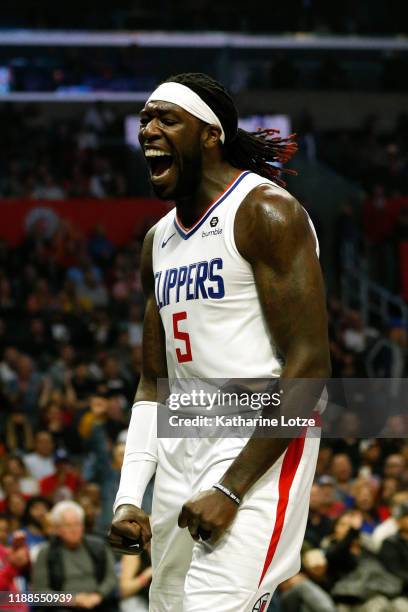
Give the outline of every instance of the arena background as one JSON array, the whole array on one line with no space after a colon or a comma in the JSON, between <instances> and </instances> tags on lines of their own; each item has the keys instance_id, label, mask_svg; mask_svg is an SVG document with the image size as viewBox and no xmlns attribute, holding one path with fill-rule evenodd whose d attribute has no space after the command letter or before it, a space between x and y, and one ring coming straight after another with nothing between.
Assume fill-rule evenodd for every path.
<instances>
[{"instance_id":1,"label":"arena background","mask_svg":"<svg viewBox=\"0 0 408 612\"><path fill-rule=\"evenodd\" d=\"M187 6L177 0L158 3L108 0L82 6L30 1L2 7L0 27L0 591L24 592L31 587L39 545L50 537L49 510L59 499L76 499L86 511L86 531L104 536L109 524L131 404L140 371L143 306L139 274L140 246L146 231L169 207L153 198L137 141L137 115L149 91L162 79L177 72L204 71L221 80L234 95L244 127L277 126L298 133L299 151L289 166L298 173L287 177L288 188L310 213L320 238L322 270L326 279L333 376L405 378L407 369L408 273L408 42L403 0L358 0L334 4L319 0L289 0L275 5L257 0L214 3L203 0ZM352 418L344 413L344 438L323 441L313 490L301 573L278 590L271 610L408 610L408 453L406 413L390 415L377 439L357 439ZM134 564L133 573L144 577L139 581L124 576L120 559L116 564L118 591L123 609L146 609L149 558ZM21 528L25 531L31 557L31 569L14 566L8 548ZM374 558L377 575L366 569Z\"/></svg>"}]
</instances>

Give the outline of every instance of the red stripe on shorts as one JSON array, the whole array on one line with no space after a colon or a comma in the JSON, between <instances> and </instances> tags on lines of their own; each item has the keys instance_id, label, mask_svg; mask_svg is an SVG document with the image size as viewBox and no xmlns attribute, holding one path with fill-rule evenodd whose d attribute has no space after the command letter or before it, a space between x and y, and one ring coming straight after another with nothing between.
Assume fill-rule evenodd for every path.
<instances>
[{"instance_id":1,"label":"red stripe on shorts","mask_svg":"<svg viewBox=\"0 0 408 612\"><path fill-rule=\"evenodd\" d=\"M286 451L282 464L278 485L279 497L276 512L276 518L264 565L258 586L260 585L272 561L283 529L286 511L288 503L290 490L299 464L302 456L305 440L305 431L303 435L291 441Z\"/></svg>"}]
</instances>

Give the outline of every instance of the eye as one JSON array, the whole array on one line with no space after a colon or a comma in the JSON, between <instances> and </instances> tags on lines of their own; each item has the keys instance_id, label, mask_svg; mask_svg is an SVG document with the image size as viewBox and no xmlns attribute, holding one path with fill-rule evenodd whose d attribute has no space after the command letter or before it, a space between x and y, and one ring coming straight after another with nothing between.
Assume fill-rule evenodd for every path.
<instances>
[{"instance_id":1,"label":"eye","mask_svg":"<svg viewBox=\"0 0 408 612\"><path fill-rule=\"evenodd\" d=\"M164 125L169 126L173 125L177 122L173 120L168 118L162 118L161 121Z\"/></svg>"}]
</instances>

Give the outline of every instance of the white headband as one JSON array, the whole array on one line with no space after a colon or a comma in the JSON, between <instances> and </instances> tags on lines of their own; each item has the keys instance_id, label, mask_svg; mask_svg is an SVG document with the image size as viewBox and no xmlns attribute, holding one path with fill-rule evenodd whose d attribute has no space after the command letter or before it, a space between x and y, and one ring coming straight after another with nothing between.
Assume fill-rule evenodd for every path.
<instances>
[{"instance_id":1,"label":"white headband","mask_svg":"<svg viewBox=\"0 0 408 612\"><path fill-rule=\"evenodd\" d=\"M156 101L162 101L175 104L206 123L219 127L221 131L220 142L225 143L225 134L220 121L216 115L208 105L202 100L200 96L188 87L182 84L174 82L167 82L158 86L154 92L150 96L147 102Z\"/></svg>"}]
</instances>

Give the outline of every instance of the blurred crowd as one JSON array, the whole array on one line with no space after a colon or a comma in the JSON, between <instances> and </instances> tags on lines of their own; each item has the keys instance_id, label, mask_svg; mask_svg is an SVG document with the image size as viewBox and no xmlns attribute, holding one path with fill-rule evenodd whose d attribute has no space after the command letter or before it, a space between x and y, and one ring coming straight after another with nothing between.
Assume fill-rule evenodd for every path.
<instances>
[{"instance_id":1,"label":"blurred crowd","mask_svg":"<svg viewBox=\"0 0 408 612\"><path fill-rule=\"evenodd\" d=\"M26 107L6 105L0 106L0 126L3 136L3 145L0 155L0 197L9 198L29 198L47 200L58 200L66 198L85 197L101 198L126 196L130 193L128 161L128 151L124 145L124 130L122 118L117 116L112 109L99 104L94 106L89 106L83 114L60 118L50 119L33 104Z\"/></svg>"},{"instance_id":2,"label":"blurred crowd","mask_svg":"<svg viewBox=\"0 0 408 612\"><path fill-rule=\"evenodd\" d=\"M318 158L327 162L341 174L351 179L362 186L366 191L371 191L378 185L382 185L386 196L408 195L408 116L405 112L398 117L393 127L385 132L378 126L378 117L373 116L367 117L360 129L353 131L341 130L319 134L313 127L313 122L310 117L305 117L299 126L299 134L308 133L314 141Z\"/></svg>"},{"instance_id":3,"label":"blurred crowd","mask_svg":"<svg viewBox=\"0 0 408 612\"><path fill-rule=\"evenodd\" d=\"M6 47L0 51L0 93L27 92L54 92L56 99L74 94L80 95L103 92L150 92L158 82L177 72L195 71L197 65L205 65L209 74L220 74L218 61L219 53L210 55L205 45L196 47L192 62L187 48L172 48L170 53L134 45L130 47L92 47L85 55L80 47L39 47L35 52ZM310 90L371 92L375 91L394 92L407 92L408 84L400 76L408 70L408 52L394 50L361 54L358 49L341 53L337 50L284 50L266 48L246 51L245 57L239 50L231 51L226 57L222 80L228 84L235 93L247 90Z\"/></svg>"},{"instance_id":4,"label":"blurred crowd","mask_svg":"<svg viewBox=\"0 0 408 612\"><path fill-rule=\"evenodd\" d=\"M139 273L141 235L137 235L124 247L115 248L100 225L87 237L64 222L48 237L36 225L17 249L0 242L0 591L23 592L30 584L34 591L49 592L62 591L75 593L77 607L114 612L120 604L122 612L146 609L147 590L151 575L149 556L114 559L104 540L109 524L123 456L129 413L140 372L143 305ZM271 609L286 611L353 610L406 610L408 590L408 443L401 438L401 417L390 417L385 426L388 438L358 439L349 416L344 415L343 439L327 439L322 442L305 541L301 573L281 586ZM357 311L347 310L335 298L329 301L329 326L334 377L379 376L406 376L407 336L399 321L391 321L387 329L365 324ZM149 510L149 494L144 501ZM18 610L25 612L27 603Z\"/></svg>"}]
</instances>

